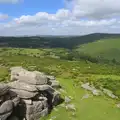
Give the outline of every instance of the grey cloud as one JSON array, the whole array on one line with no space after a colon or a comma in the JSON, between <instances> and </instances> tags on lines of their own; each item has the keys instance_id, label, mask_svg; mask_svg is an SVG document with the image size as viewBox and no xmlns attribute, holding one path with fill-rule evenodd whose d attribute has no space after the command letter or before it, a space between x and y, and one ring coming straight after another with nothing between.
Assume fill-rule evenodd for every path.
<instances>
[{"instance_id":1,"label":"grey cloud","mask_svg":"<svg viewBox=\"0 0 120 120\"><path fill-rule=\"evenodd\" d=\"M108 18L118 16L120 15L120 1L118 0L72 0L72 2L74 2L72 11L75 16L79 18L83 17L90 18L100 19L104 18ZM69 5L69 2L68 3Z\"/></svg>"}]
</instances>

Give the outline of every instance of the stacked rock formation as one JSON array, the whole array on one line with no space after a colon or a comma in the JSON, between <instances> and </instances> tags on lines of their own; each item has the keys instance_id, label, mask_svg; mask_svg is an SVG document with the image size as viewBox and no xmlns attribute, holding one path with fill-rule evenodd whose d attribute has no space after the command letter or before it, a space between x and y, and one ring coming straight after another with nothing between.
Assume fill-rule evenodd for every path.
<instances>
[{"instance_id":1,"label":"stacked rock formation","mask_svg":"<svg viewBox=\"0 0 120 120\"><path fill-rule=\"evenodd\" d=\"M11 120L14 118L15 120L19 118L19 120L36 120L40 118L42 116L44 116L48 114L52 108L60 103L62 99L61 100L60 93L55 89L60 87L59 82L57 82L55 78L52 76L48 76L43 73L36 71L30 71L26 70L21 67L14 67L12 68L11 69L11 82L4 86L1 84L0 88L1 87L2 90L0 96L3 96L4 94L4 98L6 95L9 97L4 100L2 100L0 99L2 102L0 107L0 118L2 119L0 120L5 120L8 118L8 120L11 119ZM7 108L5 105L9 106L11 106ZM6 111L4 111L3 107L4 107ZM2 86L5 88L3 89L2 87L1 86ZM15 96L10 96L13 95ZM1 117L2 116L3 114L3 117ZM7 93L8 91L8 95ZM9 118L7 117L9 116ZM5 92L2 92L3 91Z\"/></svg>"},{"instance_id":2,"label":"stacked rock formation","mask_svg":"<svg viewBox=\"0 0 120 120\"><path fill-rule=\"evenodd\" d=\"M0 84L0 120L5 120L13 113L14 109L14 107L15 109L18 104L19 104L20 100L20 99L17 95L17 94L9 90L9 87L5 84L1 83L3 84Z\"/></svg>"}]
</instances>

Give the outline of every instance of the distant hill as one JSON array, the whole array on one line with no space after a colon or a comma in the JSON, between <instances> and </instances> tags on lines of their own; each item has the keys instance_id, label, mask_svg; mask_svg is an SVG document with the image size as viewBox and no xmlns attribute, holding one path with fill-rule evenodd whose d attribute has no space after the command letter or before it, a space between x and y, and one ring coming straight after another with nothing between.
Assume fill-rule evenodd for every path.
<instances>
[{"instance_id":1,"label":"distant hill","mask_svg":"<svg viewBox=\"0 0 120 120\"><path fill-rule=\"evenodd\" d=\"M2 37L1 35L0 40L0 46L3 47L11 47L28 48L65 48L70 49L74 48L79 45L83 45L82 44L94 42L104 38L110 39L108 38L120 38L120 34L114 34L98 33L93 33L95 34L91 34L82 36L35 36L13 37Z\"/></svg>"},{"instance_id":2,"label":"distant hill","mask_svg":"<svg viewBox=\"0 0 120 120\"><path fill-rule=\"evenodd\" d=\"M76 50L81 53L83 53L89 55L93 57L97 57L105 59L113 60L114 59L120 61L120 38L104 38L106 39L101 39L98 41L97 41L90 43L79 45Z\"/></svg>"}]
</instances>

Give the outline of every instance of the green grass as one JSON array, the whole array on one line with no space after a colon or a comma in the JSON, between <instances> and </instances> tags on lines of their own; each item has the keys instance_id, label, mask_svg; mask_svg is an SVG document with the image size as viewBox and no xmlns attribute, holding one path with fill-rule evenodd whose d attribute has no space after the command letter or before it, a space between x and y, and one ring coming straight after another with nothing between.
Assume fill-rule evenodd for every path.
<instances>
[{"instance_id":1,"label":"green grass","mask_svg":"<svg viewBox=\"0 0 120 120\"><path fill-rule=\"evenodd\" d=\"M59 79L60 82L64 89L67 93L66 95L64 92L64 96L69 96L73 97L73 100L70 102L75 105L77 110L76 109L75 116L72 115L73 112L69 111L64 108L60 106L57 107L58 111L54 110L52 112L50 115L42 119L45 120L49 120L53 117L56 116L56 119L54 120L63 120L61 119L68 120L100 120L119 120L120 116L120 109L116 108L115 103L115 101L104 96L100 97L90 97L86 99L81 100L82 97L88 92L80 88L80 86L78 87L74 87L74 83L73 80L69 79Z\"/></svg>"},{"instance_id":2,"label":"green grass","mask_svg":"<svg viewBox=\"0 0 120 120\"><path fill-rule=\"evenodd\" d=\"M0 64L2 64L8 67L20 65L29 68L30 66L34 66L34 69L36 69L44 72L51 73L51 72L58 73L58 75L66 77L79 77L80 74L106 74L120 75L120 66L118 65L110 65L112 66L105 64L101 64L89 63L91 62L87 63L86 62L81 60L82 61L71 61L56 59L48 57L44 58L40 58L28 56L19 55L9 56L8 56L5 55L0 57Z\"/></svg>"},{"instance_id":3,"label":"green grass","mask_svg":"<svg viewBox=\"0 0 120 120\"><path fill-rule=\"evenodd\" d=\"M60 48L52 48L48 49L50 48L42 49L33 49L25 48L27 49L21 48L13 48L15 49L11 48L0 48L0 54L1 56L6 55L24 55L28 56L41 57L49 56L52 57L66 57L67 53L68 55L69 50L68 49Z\"/></svg>"},{"instance_id":4,"label":"green grass","mask_svg":"<svg viewBox=\"0 0 120 120\"><path fill-rule=\"evenodd\" d=\"M101 58L103 58L107 59L112 60L113 58L117 60L120 60L120 54L119 56L120 52L120 38L115 38L113 39L102 39L98 41L86 44L85 44L78 46L77 50L76 48L77 51L93 56L91 57L101 56Z\"/></svg>"},{"instance_id":5,"label":"green grass","mask_svg":"<svg viewBox=\"0 0 120 120\"><path fill-rule=\"evenodd\" d=\"M7 68L5 67L0 66L0 82L7 81L8 81L9 77L9 73Z\"/></svg>"},{"instance_id":6,"label":"green grass","mask_svg":"<svg viewBox=\"0 0 120 120\"><path fill-rule=\"evenodd\" d=\"M120 90L120 65L111 65L99 63L95 63L87 62L83 60L77 61L71 61L52 58L50 56L40 57L36 57L34 56L39 55L41 56L45 54L47 53L45 52L51 52L59 55L64 53L64 49L58 49L60 50L54 52L55 49L23 49L15 48L17 49L5 48L0 49L1 54L0 55L0 82L7 81L9 78L9 73L8 71L10 67L17 66L23 66L23 67L28 69L29 70L36 70L50 74L55 75L58 79L59 80L61 85L66 92L67 93L62 93L62 96L70 96L74 99L70 102L75 105L77 110L76 109L75 115L72 115L73 111L66 110L63 106L62 108L61 105L57 106L55 110L53 110L51 114L41 120L49 120L56 116L55 120L63 120L61 119L68 120L119 120L120 116L120 109L119 109L115 106L117 101L111 99L105 96L95 97L91 97L87 99L81 100L82 97L89 92L84 90L80 87L80 83L84 81L85 82L90 82L94 83L95 86L103 86L110 89L118 95L120 95L119 88Z\"/></svg>"}]
</instances>

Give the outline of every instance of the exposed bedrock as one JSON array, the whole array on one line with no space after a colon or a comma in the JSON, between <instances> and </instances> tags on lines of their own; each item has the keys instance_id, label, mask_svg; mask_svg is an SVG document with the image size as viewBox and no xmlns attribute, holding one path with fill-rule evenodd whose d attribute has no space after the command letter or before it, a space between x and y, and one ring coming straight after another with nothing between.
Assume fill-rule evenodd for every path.
<instances>
[{"instance_id":1,"label":"exposed bedrock","mask_svg":"<svg viewBox=\"0 0 120 120\"><path fill-rule=\"evenodd\" d=\"M13 67L9 70L11 70L11 78L10 82L6 84L2 83L0 85L0 120L37 120L41 118L39 117L46 116L51 111L53 107L61 103L63 100L60 95L60 93L56 90L60 88L60 85L58 81L56 81L55 77L46 75L38 71L29 71L21 67Z\"/></svg>"}]
</instances>

